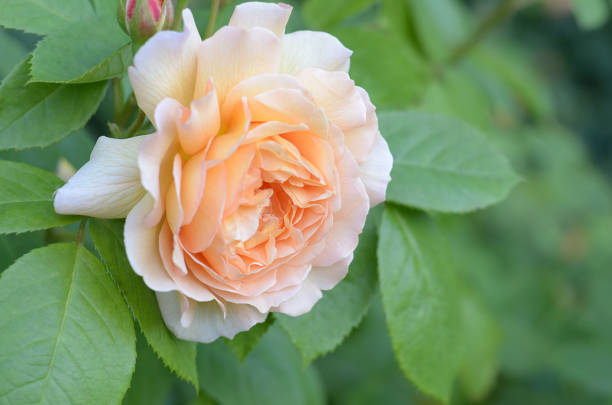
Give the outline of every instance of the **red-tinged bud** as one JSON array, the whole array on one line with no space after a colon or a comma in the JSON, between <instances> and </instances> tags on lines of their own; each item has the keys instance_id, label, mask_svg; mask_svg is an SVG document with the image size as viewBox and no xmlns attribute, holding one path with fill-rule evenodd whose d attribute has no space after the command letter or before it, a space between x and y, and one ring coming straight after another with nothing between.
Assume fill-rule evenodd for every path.
<instances>
[{"instance_id":1,"label":"red-tinged bud","mask_svg":"<svg viewBox=\"0 0 612 405\"><path fill-rule=\"evenodd\" d=\"M118 20L123 29L128 33L136 43L142 43L160 30L170 29L174 21L174 8L171 0L121 0L118 11Z\"/></svg>"}]
</instances>

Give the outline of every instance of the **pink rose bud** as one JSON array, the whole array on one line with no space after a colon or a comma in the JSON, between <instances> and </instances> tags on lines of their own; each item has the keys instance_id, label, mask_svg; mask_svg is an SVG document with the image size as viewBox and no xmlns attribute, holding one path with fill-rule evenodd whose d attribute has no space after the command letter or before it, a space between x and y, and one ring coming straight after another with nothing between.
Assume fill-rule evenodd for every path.
<instances>
[{"instance_id":1,"label":"pink rose bud","mask_svg":"<svg viewBox=\"0 0 612 405\"><path fill-rule=\"evenodd\" d=\"M174 8L171 0L121 0L118 11L118 20L123 29L130 35L135 42L142 43L152 36L157 32L161 30L168 29L172 26L174 19Z\"/></svg>"}]
</instances>

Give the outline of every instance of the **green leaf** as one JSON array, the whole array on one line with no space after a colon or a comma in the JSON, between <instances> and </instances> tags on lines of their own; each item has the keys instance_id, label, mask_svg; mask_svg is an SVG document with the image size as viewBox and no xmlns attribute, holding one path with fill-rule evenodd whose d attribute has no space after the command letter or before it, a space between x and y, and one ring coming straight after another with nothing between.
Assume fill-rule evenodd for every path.
<instances>
[{"instance_id":1,"label":"green leaf","mask_svg":"<svg viewBox=\"0 0 612 405\"><path fill-rule=\"evenodd\" d=\"M426 215L413 212L405 208L388 205L384 211L378 247L378 266L382 298L393 347L399 364L407 377L426 393L448 403L461 358L461 327L457 286L446 245L435 225Z\"/></svg>"},{"instance_id":2,"label":"green leaf","mask_svg":"<svg viewBox=\"0 0 612 405\"><path fill-rule=\"evenodd\" d=\"M462 339L464 351L460 370L459 379L462 389L470 400L474 402L481 402L495 385L499 365L498 356L501 340L501 332L498 326L481 302L474 297L472 293L464 291L461 296L462 322Z\"/></svg>"},{"instance_id":3,"label":"green leaf","mask_svg":"<svg viewBox=\"0 0 612 405\"><path fill-rule=\"evenodd\" d=\"M505 84L524 109L536 119L547 119L553 116L554 110L551 94L542 79L538 77L526 55L519 49L507 43L502 43L494 47L482 47L475 49L471 56L475 63L487 70Z\"/></svg>"},{"instance_id":4,"label":"green leaf","mask_svg":"<svg viewBox=\"0 0 612 405\"><path fill-rule=\"evenodd\" d=\"M376 248L377 237L372 215L369 216L368 222L362 234L347 276L334 288L325 292L323 298L315 305L311 311L299 317L295 317L279 314L277 318L280 324L288 333L292 341L300 351L304 362L308 364L317 357L331 351L340 344L353 328L357 326L366 312L376 287L376 257L373 253Z\"/></svg>"},{"instance_id":5,"label":"green leaf","mask_svg":"<svg viewBox=\"0 0 612 405\"><path fill-rule=\"evenodd\" d=\"M67 85L40 83L27 84L29 80L29 69L27 60L15 68L4 80L0 88L0 150L9 148L22 149L32 147L49 145L60 140L76 130L81 129L97 109L105 94L107 82L101 82L77 85Z\"/></svg>"},{"instance_id":6,"label":"green leaf","mask_svg":"<svg viewBox=\"0 0 612 405\"><path fill-rule=\"evenodd\" d=\"M176 379L169 370L164 365L153 351L142 334L138 334L136 347L137 349L137 361L136 366L129 389L123 399L122 405L163 405L166 403Z\"/></svg>"},{"instance_id":7,"label":"green leaf","mask_svg":"<svg viewBox=\"0 0 612 405\"><path fill-rule=\"evenodd\" d=\"M572 4L575 16L578 23L582 28L587 30L599 28L608 20L610 13L610 4L605 0L574 0Z\"/></svg>"},{"instance_id":8,"label":"green leaf","mask_svg":"<svg viewBox=\"0 0 612 405\"><path fill-rule=\"evenodd\" d=\"M214 399L224 405L262 404L271 405L280 404L305 405L324 404L322 389L314 368L304 368L298 352L293 346L284 332L277 326L272 326L242 363L222 339L210 344L200 344L198 350L198 369L201 387Z\"/></svg>"},{"instance_id":9,"label":"green leaf","mask_svg":"<svg viewBox=\"0 0 612 405\"><path fill-rule=\"evenodd\" d=\"M376 3L376 0L354 0L350 1L340 0L309 0L303 3L302 10L303 14L306 21L310 26L318 29L325 28L338 23L344 19L369 7Z\"/></svg>"},{"instance_id":10,"label":"green leaf","mask_svg":"<svg viewBox=\"0 0 612 405\"><path fill-rule=\"evenodd\" d=\"M180 377L191 383L198 389L198 380L196 366L196 343L177 339L167 328L162 318L154 292L145 285L142 279L132 269L127 258L123 241L123 220L110 220L92 219L90 223L90 230L96 246L107 268L118 284L125 297L147 340L164 363Z\"/></svg>"},{"instance_id":11,"label":"green leaf","mask_svg":"<svg viewBox=\"0 0 612 405\"><path fill-rule=\"evenodd\" d=\"M88 131L82 129L75 132L57 143L45 148L33 148L21 150L8 150L0 151L0 159L4 160L19 161L48 171L55 172L57 171L60 158L66 159L74 168L78 168L84 165L88 160L94 145L94 139Z\"/></svg>"},{"instance_id":12,"label":"green leaf","mask_svg":"<svg viewBox=\"0 0 612 405\"><path fill-rule=\"evenodd\" d=\"M399 40L386 32L377 30L360 28L344 28L332 31L345 46L355 51L351 57L350 76L355 80L356 84L366 89L374 104L380 109L407 108L421 98L431 77L430 69L422 59L407 42Z\"/></svg>"},{"instance_id":13,"label":"green leaf","mask_svg":"<svg viewBox=\"0 0 612 405\"><path fill-rule=\"evenodd\" d=\"M394 156L394 165L391 175L392 179L387 192L387 200L422 209L435 211L461 213L485 207L503 200L519 180L504 155L490 145L479 131L461 121L445 116L409 111L383 112L378 115L381 132L389 143L391 152Z\"/></svg>"},{"instance_id":14,"label":"green leaf","mask_svg":"<svg viewBox=\"0 0 612 405\"><path fill-rule=\"evenodd\" d=\"M0 235L0 272L1 272L10 266L18 258L33 248L40 247L44 244L44 240L42 232L26 232L28 233Z\"/></svg>"},{"instance_id":15,"label":"green leaf","mask_svg":"<svg viewBox=\"0 0 612 405\"><path fill-rule=\"evenodd\" d=\"M115 285L97 258L84 247L75 243L51 245L31 251L4 272L0 281L1 308L0 317L0 376L0 403L83 404L118 403L127 389L135 364L135 335L129 311Z\"/></svg>"},{"instance_id":16,"label":"green leaf","mask_svg":"<svg viewBox=\"0 0 612 405\"><path fill-rule=\"evenodd\" d=\"M425 94L419 109L429 112L451 115L479 128L485 130L491 127L492 115L492 102L488 97L483 88L479 86L478 77L474 75L470 75L466 69L456 68L445 71L444 76L437 81L431 83ZM464 102L467 98L471 101L468 103Z\"/></svg>"},{"instance_id":17,"label":"green leaf","mask_svg":"<svg viewBox=\"0 0 612 405\"><path fill-rule=\"evenodd\" d=\"M2 49L2 58L0 58L0 79L4 78L14 67L18 63L22 61L27 55L27 48L18 40L10 35L9 31L2 28L0 28L0 49Z\"/></svg>"},{"instance_id":18,"label":"green leaf","mask_svg":"<svg viewBox=\"0 0 612 405\"><path fill-rule=\"evenodd\" d=\"M242 362L256 345L268 329L273 323L275 319L271 316L269 314L265 322L259 323L254 326L250 329L236 334L233 339L225 339L226 342L236 354Z\"/></svg>"},{"instance_id":19,"label":"green leaf","mask_svg":"<svg viewBox=\"0 0 612 405\"><path fill-rule=\"evenodd\" d=\"M132 60L131 40L121 29L115 20L101 17L97 17L77 22L53 33L39 42L33 54L31 72L32 82L77 83L95 82L115 77L125 73Z\"/></svg>"},{"instance_id":20,"label":"green leaf","mask_svg":"<svg viewBox=\"0 0 612 405\"><path fill-rule=\"evenodd\" d=\"M64 27L68 24L82 20L95 15L94 2L96 7L102 4L102 0L89 1L81 0L4 0L0 9L0 25L9 28L22 30L26 32L43 35L47 34ZM107 10L110 4L103 7L104 14L108 14ZM117 3L114 1L109 1L107 3Z\"/></svg>"},{"instance_id":21,"label":"green leaf","mask_svg":"<svg viewBox=\"0 0 612 405\"><path fill-rule=\"evenodd\" d=\"M383 0L383 15L390 28L396 32L404 34L405 38L413 43L415 47L431 60L439 61L443 60L449 55L450 51L460 44L470 33L472 24L471 17L461 2L456 0Z\"/></svg>"},{"instance_id":22,"label":"green leaf","mask_svg":"<svg viewBox=\"0 0 612 405\"><path fill-rule=\"evenodd\" d=\"M19 163L0 160L0 202L0 233L15 233L62 226L76 221L79 217L56 214L53 206L53 193L64 183L51 173L34 167Z\"/></svg>"}]
</instances>

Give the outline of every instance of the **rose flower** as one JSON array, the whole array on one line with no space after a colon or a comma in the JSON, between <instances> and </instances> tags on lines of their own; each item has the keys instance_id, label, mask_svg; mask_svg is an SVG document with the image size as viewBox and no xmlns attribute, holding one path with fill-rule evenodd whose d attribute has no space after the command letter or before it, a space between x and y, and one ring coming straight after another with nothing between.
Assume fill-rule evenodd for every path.
<instances>
[{"instance_id":1,"label":"rose flower","mask_svg":"<svg viewBox=\"0 0 612 405\"><path fill-rule=\"evenodd\" d=\"M107 218L126 218L124 233L125 244L131 267L155 293L166 325L180 338L208 343L223 335L229 338L265 320L269 312L279 312L295 316L308 312L323 294L345 277L370 207L383 201L393 160L386 143L379 133L375 110L365 90L356 86L348 74L351 51L328 33L305 31L283 34L292 8L286 5L254 2L237 5L229 24L202 42L189 9L183 11L184 32L159 31L137 53L128 74L139 105L157 130L153 134L124 139L99 138L89 160L57 193L54 202L57 213Z\"/></svg>"}]
</instances>

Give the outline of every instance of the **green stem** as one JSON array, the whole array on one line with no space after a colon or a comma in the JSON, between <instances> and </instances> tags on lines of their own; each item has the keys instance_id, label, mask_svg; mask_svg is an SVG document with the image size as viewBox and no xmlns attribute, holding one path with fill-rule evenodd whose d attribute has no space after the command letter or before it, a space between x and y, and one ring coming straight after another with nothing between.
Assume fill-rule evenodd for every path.
<instances>
[{"instance_id":1,"label":"green stem","mask_svg":"<svg viewBox=\"0 0 612 405\"><path fill-rule=\"evenodd\" d=\"M143 111L139 111L138 116L137 118L127 130L126 133L125 138L129 138L133 136L141 127L144 122L146 117Z\"/></svg>"},{"instance_id":2,"label":"green stem","mask_svg":"<svg viewBox=\"0 0 612 405\"><path fill-rule=\"evenodd\" d=\"M133 94L131 94L125 104L123 109L115 119L115 123L120 127L124 127L136 108L136 102L135 98Z\"/></svg>"},{"instance_id":3,"label":"green stem","mask_svg":"<svg viewBox=\"0 0 612 405\"><path fill-rule=\"evenodd\" d=\"M188 6L189 0L178 0L176 10L175 8L174 15L174 19L173 30L179 30L182 20L181 16L182 12L182 10L186 8Z\"/></svg>"},{"instance_id":4,"label":"green stem","mask_svg":"<svg viewBox=\"0 0 612 405\"><path fill-rule=\"evenodd\" d=\"M517 0L501 0L499 4L491 12L479 25L470 37L469 37L461 44L450 53L446 63L450 65L458 62L471 52L489 33L490 31L507 18L516 10Z\"/></svg>"},{"instance_id":5,"label":"green stem","mask_svg":"<svg viewBox=\"0 0 612 405\"><path fill-rule=\"evenodd\" d=\"M217 16L220 4L220 0L212 0L211 9L209 18L205 35L205 38L211 37L214 32Z\"/></svg>"},{"instance_id":6,"label":"green stem","mask_svg":"<svg viewBox=\"0 0 612 405\"><path fill-rule=\"evenodd\" d=\"M122 86L119 78L116 77L112 79L113 93L113 119L116 120L121 111L123 104L124 95Z\"/></svg>"}]
</instances>

